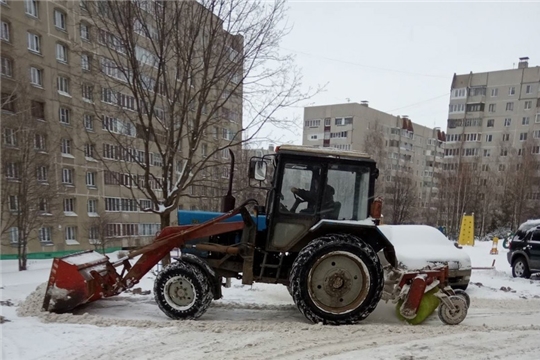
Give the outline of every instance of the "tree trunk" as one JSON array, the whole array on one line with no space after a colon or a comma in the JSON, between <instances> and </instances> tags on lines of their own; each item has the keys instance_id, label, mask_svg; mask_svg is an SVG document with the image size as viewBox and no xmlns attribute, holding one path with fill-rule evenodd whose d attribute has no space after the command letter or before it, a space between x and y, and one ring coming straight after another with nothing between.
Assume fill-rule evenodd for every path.
<instances>
[{"instance_id":1,"label":"tree trunk","mask_svg":"<svg viewBox=\"0 0 540 360\"><path fill-rule=\"evenodd\" d=\"M23 271L27 270L27 255L26 244L23 240L22 242L19 238L18 253L18 255L19 271Z\"/></svg>"},{"instance_id":2,"label":"tree trunk","mask_svg":"<svg viewBox=\"0 0 540 360\"><path fill-rule=\"evenodd\" d=\"M169 213L161 213L160 216L161 225L161 229L162 231L165 227L170 226L171 220L170 218L171 214ZM170 264L171 262L170 252L166 254L162 260L162 264L163 268L164 268Z\"/></svg>"}]
</instances>

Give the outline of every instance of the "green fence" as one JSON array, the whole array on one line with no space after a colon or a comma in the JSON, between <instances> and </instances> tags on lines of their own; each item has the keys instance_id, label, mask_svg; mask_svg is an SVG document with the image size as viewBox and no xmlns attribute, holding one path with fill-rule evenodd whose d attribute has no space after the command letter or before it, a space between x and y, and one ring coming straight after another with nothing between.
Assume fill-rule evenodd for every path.
<instances>
[{"instance_id":1,"label":"green fence","mask_svg":"<svg viewBox=\"0 0 540 360\"><path fill-rule=\"evenodd\" d=\"M72 250L70 251L44 252L28 253L28 259L51 259L56 257L60 257L79 252L84 250ZM19 256L16 254L0 254L0 260L16 260ZM105 250L106 253L110 253L116 251L122 250L122 247L110 247Z\"/></svg>"}]
</instances>

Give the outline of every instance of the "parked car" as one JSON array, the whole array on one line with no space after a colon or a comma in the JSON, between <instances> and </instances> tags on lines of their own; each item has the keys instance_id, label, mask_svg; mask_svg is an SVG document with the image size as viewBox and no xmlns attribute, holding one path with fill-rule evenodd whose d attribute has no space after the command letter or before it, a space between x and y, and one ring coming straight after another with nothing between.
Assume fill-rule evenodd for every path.
<instances>
[{"instance_id":1,"label":"parked car","mask_svg":"<svg viewBox=\"0 0 540 360\"><path fill-rule=\"evenodd\" d=\"M452 288L465 290L469 285L472 268L469 255L455 243L447 238L439 229L425 225L382 225L378 227L394 246L400 268L407 270L417 270L436 267L442 265L447 265L449 268L449 284Z\"/></svg>"},{"instance_id":2,"label":"parked car","mask_svg":"<svg viewBox=\"0 0 540 360\"><path fill-rule=\"evenodd\" d=\"M540 273L540 219L533 220L529 220L521 224L514 236L509 243L507 257L508 261L512 268L512 274L514 277L529 278L534 273Z\"/></svg>"}]
</instances>

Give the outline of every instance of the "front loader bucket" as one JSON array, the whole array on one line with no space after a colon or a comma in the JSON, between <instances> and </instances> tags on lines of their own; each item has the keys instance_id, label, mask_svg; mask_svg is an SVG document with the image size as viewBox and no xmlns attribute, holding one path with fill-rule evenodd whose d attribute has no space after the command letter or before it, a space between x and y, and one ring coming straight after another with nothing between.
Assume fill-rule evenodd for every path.
<instances>
[{"instance_id":1,"label":"front loader bucket","mask_svg":"<svg viewBox=\"0 0 540 360\"><path fill-rule=\"evenodd\" d=\"M43 303L43 310L58 313L68 312L78 306L106 297L114 295L120 278L113 265L109 262L109 258L92 250L89 250L54 259Z\"/></svg>"}]
</instances>

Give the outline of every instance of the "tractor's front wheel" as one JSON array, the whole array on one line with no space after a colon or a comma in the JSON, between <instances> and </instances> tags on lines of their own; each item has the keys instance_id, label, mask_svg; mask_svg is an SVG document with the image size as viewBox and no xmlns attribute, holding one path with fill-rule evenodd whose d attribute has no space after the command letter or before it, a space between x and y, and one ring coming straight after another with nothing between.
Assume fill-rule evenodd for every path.
<instances>
[{"instance_id":1,"label":"tractor's front wheel","mask_svg":"<svg viewBox=\"0 0 540 360\"><path fill-rule=\"evenodd\" d=\"M169 317L176 320L190 320L197 319L205 313L213 298L209 280L205 274L195 265L179 261L168 266L157 275L154 285L154 293L155 299L160 309Z\"/></svg>"},{"instance_id":2,"label":"tractor's front wheel","mask_svg":"<svg viewBox=\"0 0 540 360\"><path fill-rule=\"evenodd\" d=\"M384 280L383 270L377 255L371 247L358 237L346 234L331 234L314 240L301 250L293 264L290 275L290 283L291 291L294 302L307 319L314 323L320 323L332 325L351 324L358 322L366 318L376 307L381 298Z\"/></svg>"}]
</instances>

